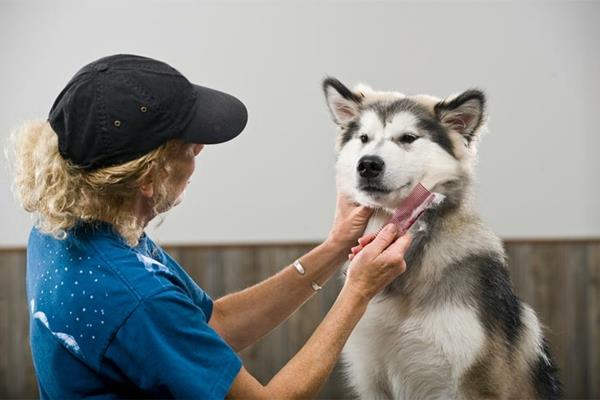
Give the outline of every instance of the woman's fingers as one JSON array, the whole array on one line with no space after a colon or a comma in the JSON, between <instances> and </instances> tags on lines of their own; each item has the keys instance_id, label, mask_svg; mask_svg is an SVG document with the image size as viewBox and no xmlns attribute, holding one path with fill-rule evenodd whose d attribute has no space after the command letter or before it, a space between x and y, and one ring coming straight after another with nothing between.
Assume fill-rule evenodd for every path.
<instances>
[{"instance_id":1,"label":"woman's fingers","mask_svg":"<svg viewBox=\"0 0 600 400\"><path fill-rule=\"evenodd\" d=\"M408 234L403 236L396 238L393 243L388 246L381 254L381 257L385 257L387 259L392 263L396 262L399 259L403 259L404 255L412 242L412 236ZM356 255L369 243L377 236L373 234L374 235L368 235L359 239L360 243L362 238L364 244L362 244L351 248L351 253L347 255L349 260L353 260Z\"/></svg>"},{"instance_id":2,"label":"woman's fingers","mask_svg":"<svg viewBox=\"0 0 600 400\"><path fill-rule=\"evenodd\" d=\"M391 263L395 263L403 260L404 256L412 241L412 237L410 234L406 234L406 235L399 237L384 250L381 255L384 259Z\"/></svg>"},{"instance_id":3,"label":"woman's fingers","mask_svg":"<svg viewBox=\"0 0 600 400\"><path fill-rule=\"evenodd\" d=\"M373 239L378 235L374 233L373 233L362 236L360 239L359 237L358 242L360 244L351 248L351 252L348 256L348 259L351 260L367 245L373 241Z\"/></svg>"},{"instance_id":4,"label":"woman's fingers","mask_svg":"<svg viewBox=\"0 0 600 400\"><path fill-rule=\"evenodd\" d=\"M397 236L398 232L397 227L393 224L389 223L382 229L372 241L372 242L367 245L364 250L370 252L373 257L377 257L389 246L394 242Z\"/></svg>"},{"instance_id":5,"label":"woman's fingers","mask_svg":"<svg viewBox=\"0 0 600 400\"><path fill-rule=\"evenodd\" d=\"M377 233L373 233L362 236L358 240L358 245L351 248L351 252L348 255L348 259L351 260L366 246L370 243L377 237ZM397 238L394 243L400 242L393 247L392 253L397 253L398 250L402 251L402 255L406 249L410 244L410 239L407 244L407 239L400 241L400 238ZM392 248L393 244L388 247Z\"/></svg>"},{"instance_id":6,"label":"woman's fingers","mask_svg":"<svg viewBox=\"0 0 600 400\"><path fill-rule=\"evenodd\" d=\"M358 243L362 246L364 247L364 246L372 241L376 236L376 234L375 233L371 233L363 236L358 239Z\"/></svg>"},{"instance_id":7,"label":"woman's fingers","mask_svg":"<svg viewBox=\"0 0 600 400\"><path fill-rule=\"evenodd\" d=\"M393 224L388 224L365 246L360 245L353 247L351 252L348 257L352 261L347 271L347 277L345 285L351 285L357 290L369 299L378 293L399 275L406 270L406 263L404 259L404 254L410 244L412 238L409 236L398 237L399 233L398 228ZM360 255L355 251L360 250Z\"/></svg>"},{"instance_id":8,"label":"woman's fingers","mask_svg":"<svg viewBox=\"0 0 600 400\"><path fill-rule=\"evenodd\" d=\"M329 234L329 238L336 239L332 241L344 247L350 247L364 230L367 223L373 211L371 208L354 203L349 197L342 193L338 192L336 203L336 209L333 222Z\"/></svg>"},{"instance_id":9,"label":"woman's fingers","mask_svg":"<svg viewBox=\"0 0 600 400\"><path fill-rule=\"evenodd\" d=\"M351 252L349 253L348 258L351 260L362 250L364 246L360 245L358 245L351 248Z\"/></svg>"}]
</instances>

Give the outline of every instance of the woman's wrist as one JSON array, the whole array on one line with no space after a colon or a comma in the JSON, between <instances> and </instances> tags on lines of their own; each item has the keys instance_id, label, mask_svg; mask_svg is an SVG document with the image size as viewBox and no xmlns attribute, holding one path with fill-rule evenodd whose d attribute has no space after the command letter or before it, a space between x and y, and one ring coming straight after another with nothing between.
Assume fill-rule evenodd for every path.
<instances>
[{"instance_id":1,"label":"woman's wrist","mask_svg":"<svg viewBox=\"0 0 600 400\"><path fill-rule=\"evenodd\" d=\"M325 251L332 255L336 263L341 264L347 260L347 256L350 250L351 244L348 243L333 236L329 236L321 245Z\"/></svg>"},{"instance_id":2,"label":"woman's wrist","mask_svg":"<svg viewBox=\"0 0 600 400\"><path fill-rule=\"evenodd\" d=\"M300 268L294 264L293 266L298 274L305 276L309 283L311 280L319 286L323 286L335 273L339 268L347 259L347 254L343 248L330 241L326 240L296 260L300 263ZM314 284L312 289L315 289Z\"/></svg>"},{"instance_id":3,"label":"woman's wrist","mask_svg":"<svg viewBox=\"0 0 600 400\"><path fill-rule=\"evenodd\" d=\"M342 288L338 296L338 298L344 302L348 303L351 307L361 313L361 315L365 312L368 305L370 301L370 297L359 291L355 289L351 286L346 283Z\"/></svg>"}]
</instances>

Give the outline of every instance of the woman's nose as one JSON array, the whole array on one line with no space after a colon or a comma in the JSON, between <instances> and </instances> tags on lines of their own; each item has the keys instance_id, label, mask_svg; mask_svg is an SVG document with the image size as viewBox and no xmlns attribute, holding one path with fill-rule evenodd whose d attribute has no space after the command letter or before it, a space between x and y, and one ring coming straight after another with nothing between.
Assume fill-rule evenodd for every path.
<instances>
[{"instance_id":1,"label":"woman's nose","mask_svg":"<svg viewBox=\"0 0 600 400\"><path fill-rule=\"evenodd\" d=\"M193 149L194 154L195 156L198 155L203 148L204 146L204 144L194 144Z\"/></svg>"}]
</instances>

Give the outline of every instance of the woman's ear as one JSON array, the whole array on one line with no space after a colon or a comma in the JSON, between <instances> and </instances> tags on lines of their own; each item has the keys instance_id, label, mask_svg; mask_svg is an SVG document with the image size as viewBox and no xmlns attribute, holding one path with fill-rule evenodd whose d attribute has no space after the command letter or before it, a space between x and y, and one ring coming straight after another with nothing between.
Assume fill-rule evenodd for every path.
<instances>
[{"instance_id":1,"label":"woman's ear","mask_svg":"<svg viewBox=\"0 0 600 400\"><path fill-rule=\"evenodd\" d=\"M148 198L152 198L154 195L154 187L152 181L146 181L148 182L142 184L139 188L140 192L142 196Z\"/></svg>"}]
</instances>

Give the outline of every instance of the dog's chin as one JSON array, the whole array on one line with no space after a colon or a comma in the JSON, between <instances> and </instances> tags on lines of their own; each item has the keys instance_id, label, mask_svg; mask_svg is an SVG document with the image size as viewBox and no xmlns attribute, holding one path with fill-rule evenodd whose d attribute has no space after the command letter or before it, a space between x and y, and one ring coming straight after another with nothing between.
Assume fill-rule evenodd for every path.
<instances>
[{"instance_id":1,"label":"dog's chin","mask_svg":"<svg viewBox=\"0 0 600 400\"><path fill-rule=\"evenodd\" d=\"M392 190L380 187L368 186L364 186L356 189L356 201L360 204L375 208L381 208L391 210L396 209L407 196L412 188L411 186L411 182L409 182L396 189Z\"/></svg>"}]
</instances>

